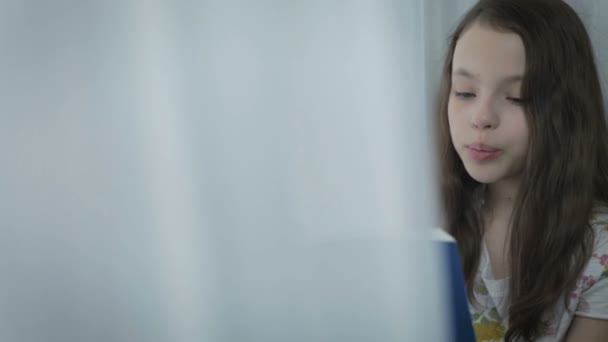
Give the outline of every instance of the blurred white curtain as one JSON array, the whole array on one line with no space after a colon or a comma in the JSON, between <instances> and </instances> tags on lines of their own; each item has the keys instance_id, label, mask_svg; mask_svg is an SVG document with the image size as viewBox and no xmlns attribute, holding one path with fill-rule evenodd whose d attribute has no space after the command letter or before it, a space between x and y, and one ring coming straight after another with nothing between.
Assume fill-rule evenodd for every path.
<instances>
[{"instance_id":1,"label":"blurred white curtain","mask_svg":"<svg viewBox=\"0 0 608 342\"><path fill-rule=\"evenodd\" d=\"M445 341L439 269L426 234L437 223L430 151L428 115L447 32L471 1L434 0L378 1L63 1L5 0L0 3L1 90L0 133L0 341Z\"/></svg>"}]
</instances>

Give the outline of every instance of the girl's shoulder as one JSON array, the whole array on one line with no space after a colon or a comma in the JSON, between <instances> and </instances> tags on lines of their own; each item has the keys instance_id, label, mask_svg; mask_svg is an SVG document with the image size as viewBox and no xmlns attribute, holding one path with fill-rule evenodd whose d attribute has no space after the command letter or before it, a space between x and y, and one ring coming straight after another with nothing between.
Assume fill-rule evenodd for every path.
<instances>
[{"instance_id":1,"label":"girl's shoulder","mask_svg":"<svg viewBox=\"0 0 608 342\"><path fill-rule=\"evenodd\" d=\"M604 206L594 208L590 222L590 225L593 230L594 236L594 240L593 253L596 255L608 255L608 207Z\"/></svg>"},{"instance_id":2,"label":"girl's shoulder","mask_svg":"<svg viewBox=\"0 0 608 342\"><path fill-rule=\"evenodd\" d=\"M598 207L594 211L590 221L590 224L594 234L594 243L592 255L583 273L578 281L576 290L569 296L576 301L576 306L575 315L591 318L608 320L608 207Z\"/></svg>"},{"instance_id":3,"label":"girl's shoulder","mask_svg":"<svg viewBox=\"0 0 608 342\"><path fill-rule=\"evenodd\" d=\"M600 247L604 244L608 242L608 207L606 206L595 207L592 213L590 224L594 232L595 244L596 247Z\"/></svg>"}]
</instances>

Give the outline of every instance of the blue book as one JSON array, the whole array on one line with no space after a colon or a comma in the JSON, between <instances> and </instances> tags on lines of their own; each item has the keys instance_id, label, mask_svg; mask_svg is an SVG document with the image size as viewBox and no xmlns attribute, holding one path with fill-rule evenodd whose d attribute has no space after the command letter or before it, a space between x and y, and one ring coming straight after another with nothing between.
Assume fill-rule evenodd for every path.
<instances>
[{"instance_id":1,"label":"blue book","mask_svg":"<svg viewBox=\"0 0 608 342\"><path fill-rule=\"evenodd\" d=\"M448 234L442 230L437 229L434 236L434 241L439 244L441 255L447 274L446 281L447 279L448 303L447 308L449 312L448 331L448 335L453 342L476 342L472 321L468 307L468 303L457 245L454 239Z\"/></svg>"}]
</instances>

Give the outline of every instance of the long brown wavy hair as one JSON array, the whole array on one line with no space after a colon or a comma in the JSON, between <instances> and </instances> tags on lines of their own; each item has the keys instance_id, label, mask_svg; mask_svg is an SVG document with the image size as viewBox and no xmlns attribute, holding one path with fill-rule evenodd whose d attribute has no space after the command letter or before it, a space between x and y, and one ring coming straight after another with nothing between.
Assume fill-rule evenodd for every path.
<instances>
[{"instance_id":1,"label":"long brown wavy hair","mask_svg":"<svg viewBox=\"0 0 608 342\"><path fill-rule=\"evenodd\" d=\"M526 69L522 85L522 97L530 134L528 152L511 220L510 247L508 251L509 293L509 324L504 341L511 341L516 338L533 339L544 334L548 326L550 310L564 298L568 306L568 293L574 289L577 279L591 256L594 237L589 222L594 206L608 203L608 138L602 93L590 40L583 24L575 12L562 0L481 0L466 13L450 38L436 106L437 138L441 200L446 228L456 239L460 250L468 295L473 298L473 285L479 264L484 229L480 209L475 203L475 194L481 185L468 175L451 141L447 112L448 102L451 90L452 61L455 47L460 36L475 22L500 31L517 33L523 41L526 55Z\"/></svg>"}]
</instances>

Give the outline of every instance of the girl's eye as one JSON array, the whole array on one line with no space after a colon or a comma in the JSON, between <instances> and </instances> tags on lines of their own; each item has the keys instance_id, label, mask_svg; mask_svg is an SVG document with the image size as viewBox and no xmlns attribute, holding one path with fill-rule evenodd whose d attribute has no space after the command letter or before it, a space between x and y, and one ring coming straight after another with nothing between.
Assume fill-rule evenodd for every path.
<instances>
[{"instance_id":1,"label":"girl's eye","mask_svg":"<svg viewBox=\"0 0 608 342\"><path fill-rule=\"evenodd\" d=\"M520 98L512 97L507 97L506 99L511 102L515 104L520 105L524 103L524 100Z\"/></svg>"},{"instance_id":2,"label":"girl's eye","mask_svg":"<svg viewBox=\"0 0 608 342\"><path fill-rule=\"evenodd\" d=\"M466 92L454 92L455 96L459 98L468 99L476 97L474 93Z\"/></svg>"}]
</instances>

